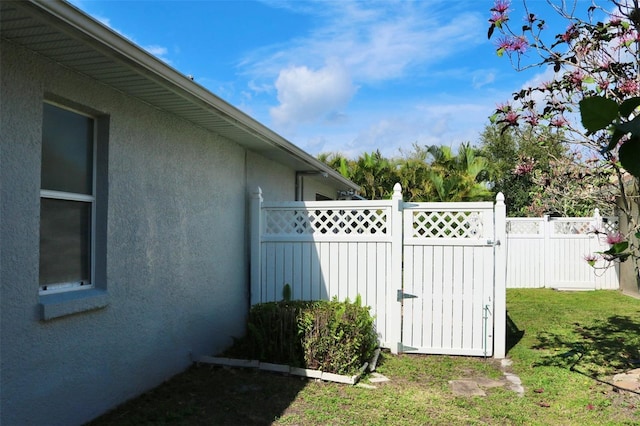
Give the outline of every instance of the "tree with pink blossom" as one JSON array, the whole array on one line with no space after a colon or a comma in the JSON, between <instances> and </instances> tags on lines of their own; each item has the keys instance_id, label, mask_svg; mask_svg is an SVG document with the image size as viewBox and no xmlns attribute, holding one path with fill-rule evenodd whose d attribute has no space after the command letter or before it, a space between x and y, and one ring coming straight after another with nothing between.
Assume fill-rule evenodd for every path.
<instances>
[{"instance_id":1,"label":"tree with pink blossom","mask_svg":"<svg viewBox=\"0 0 640 426\"><path fill-rule=\"evenodd\" d=\"M496 44L496 55L509 58L514 68L519 71L536 67L553 71L554 75L549 81L534 87L526 87L514 93L512 102L498 107L492 119L497 124L514 129L530 126L539 131L553 129L562 131L567 142L577 146L576 152L593 160L577 164L590 172L616 186L615 198L618 206L629 223L629 231L622 241L611 245L610 253L604 252L610 260L622 261L630 257L635 261L636 276L640 276L640 226L636 211L639 203L640 167L640 0L613 0L601 2L554 1L536 2L523 0L518 2L522 7L519 11L507 0L497 0L490 11L488 37L499 34ZM557 14L567 22L566 28L560 33L550 34L545 19L538 12L543 8L548 13ZM524 19L512 17L518 12ZM582 183L587 179L576 177Z\"/></svg>"}]
</instances>

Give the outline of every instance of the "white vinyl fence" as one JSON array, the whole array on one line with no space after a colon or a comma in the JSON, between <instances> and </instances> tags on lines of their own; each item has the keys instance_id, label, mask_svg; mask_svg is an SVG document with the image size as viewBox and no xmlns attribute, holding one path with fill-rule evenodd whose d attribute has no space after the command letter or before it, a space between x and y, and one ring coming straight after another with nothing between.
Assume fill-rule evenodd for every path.
<instances>
[{"instance_id":1,"label":"white vinyl fence","mask_svg":"<svg viewBox=\"0 0 640 426\"><path fill-rule=\"evenodd\" d=\"M601 217L596 209L594 217L580 218L562 218L546 216L542 218L507 218L506 239L507 266L506 281L507 288L539 288L543 287L578 290L615 289L619 288L618 267L614 265L609 266L603 259L598 260L595 269L586 262L585 256L606 250L610 247L606 242L606 233L615 232L618 228L618 219L614 217Z\"/></svg>"},{"instance_id":2,"label":"white vinyl fence","mask_svg":"<svg viewBox=\"0 0 640 426\"><path fill-rule=\"evenodd\" d=\"M504 357L506 335L505 272L506 268L504 248L505 212L504 199L500 193L497 203L403 203L400 185L395 185L393 200L373 201L336 201L269 203L263 201L261 190L256 191L252 200L251 304L281 300L283 285L291 285L293 299L310 300L337 298L354 300L359 294L364 304L372 308L382 345L396 352L434 353Z\"/></svg>"}]
</instances>

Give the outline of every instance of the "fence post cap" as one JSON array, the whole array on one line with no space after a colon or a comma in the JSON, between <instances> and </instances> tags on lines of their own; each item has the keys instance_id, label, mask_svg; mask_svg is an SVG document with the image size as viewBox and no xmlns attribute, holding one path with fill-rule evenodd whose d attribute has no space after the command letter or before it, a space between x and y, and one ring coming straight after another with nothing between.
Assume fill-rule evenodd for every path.
<instances>
[{"instance_id":1,"label":"fence post cap","mask_svg":"<svg viewBox=\"0 0 640 426\"><path fill-rule=\"evenodd\" d=\"M401 199L402 197L402 188L400 184L401 183L395 183L393 189L393 194L392 198L395 199Z\"/></svg>"}]
</instances>

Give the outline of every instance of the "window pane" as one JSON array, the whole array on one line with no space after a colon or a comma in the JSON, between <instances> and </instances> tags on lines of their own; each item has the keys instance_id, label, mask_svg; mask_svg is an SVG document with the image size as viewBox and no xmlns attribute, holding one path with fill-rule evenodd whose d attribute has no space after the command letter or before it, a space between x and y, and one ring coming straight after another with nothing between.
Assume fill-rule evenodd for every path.
<instances>
[{"instance_id":1,"label":"window pane","mask_svg":"<svg viewBox=\"0 0 640 426\"><path fill-rule=\"evenodd\" d=\"M41 198L40 256L40 285L62 283L90 282L90 245L91 203Z\"/></svg>"},{"instance_id":2,"label":"window pane","mask_svg":"<svg viewBox=\"0 0 640 426\"><path fill-rule=\"evenodd\" d=\"M41 184L42 189L92 195L93 161L93 119L49 104L44 104L43 119L42 165Z\"/></svg>"}]
</instances>

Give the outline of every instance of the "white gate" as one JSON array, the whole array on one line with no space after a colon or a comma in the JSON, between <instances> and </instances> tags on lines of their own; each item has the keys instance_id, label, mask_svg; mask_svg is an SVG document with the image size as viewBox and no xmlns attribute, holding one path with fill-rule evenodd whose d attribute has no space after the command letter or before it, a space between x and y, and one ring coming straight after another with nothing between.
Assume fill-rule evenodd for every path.
<instances>
[{"instance_id":1,"label":"white gate","mask_svg":"<svg viewBox=\"0 0 640 426\"><path fill-rule=\"evenodd\" d=\"M394 352L445 353L450 354L504 357L506 340L505 272L504 251L492 242L505 238L495 229L504 231L505 207L501 193L494 208L493 203L403 203L400 185L396 184L392 200L370 201L337 201L264 203L259 189L252 199L251 304L281 300L284 284L291 285L293 299L306 300L355 298L360 294L363 304L371 306L382 346L390 348Z\"/></svg>"},{"instance_id":2,"label":"white gate","mask_svg":"<svg viewBox=\"0 0 640 426\"><path fill-rule=\"evenodd\" d=\"M407 352L487 356L492 355L493 342L494 284L494 207L492 202L478 203L432 203L404 204L404 289L402 349Z\"/></svg>"}]
</instances>

